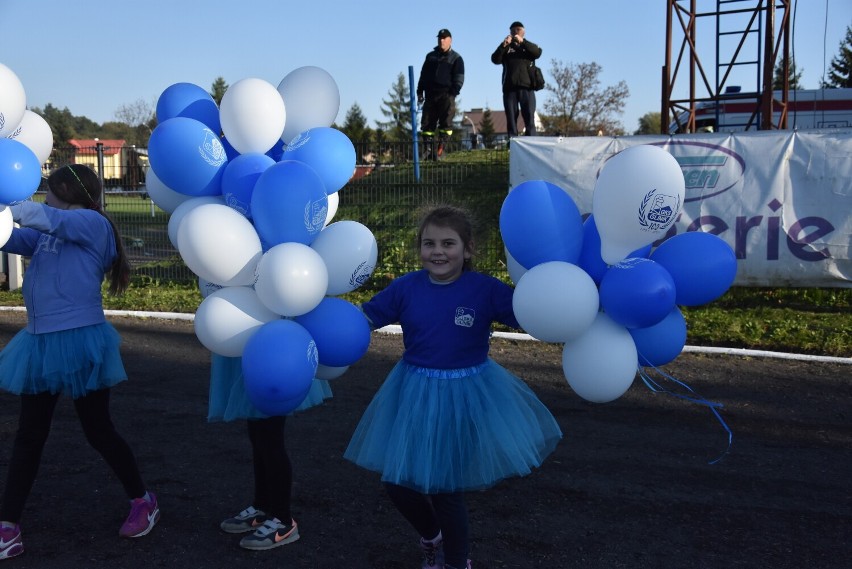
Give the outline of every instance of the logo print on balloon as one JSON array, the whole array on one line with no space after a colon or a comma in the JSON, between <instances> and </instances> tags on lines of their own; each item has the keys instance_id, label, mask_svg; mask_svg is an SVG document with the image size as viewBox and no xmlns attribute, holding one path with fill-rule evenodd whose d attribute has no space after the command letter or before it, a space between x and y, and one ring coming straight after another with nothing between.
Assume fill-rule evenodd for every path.
<instances>
[{"instance_id":1,"label":"logo print on balloon","mask_svg":"<svg viewBox=\"0 0 852 569\"><path fill-rule=\"evenodd\" d=\"M209 129L205 131L205 140L199 148L199 152L204 160L211 166L217 167L224 163L226 159L226 155L224 147L216 135Z\"/></svg>"},{"instance_id":2,"label":"logo print on balloon","mask_svg":"<svg viewBox=\"0 0 852 569\"><path fill-rule=\"evenodd\" d=\"M319 365L318 358L318 351L317 346L314 340L311 340L308 346L306 357L309 363L315 368Z\"/></svg>"},{"instance_id":3,"label":"logo print on balloon","mask_svg":"<svg viewBox=\"0 0 852 569\"><path fill-rule=\"evenodd\" d=\"M311 233L315 233L321 230L324 226L328 211L327 203L327 199L314 202L308 202L305 207L304 214L304 223L306 228Z\"/></svg>"},{"instance_id":4,"label":"logo print on balloon","mask_svg":"<svg viewBox=\"0 0 852 569\"><path fill-rule=\"evenodd\" d=\"M369 278L375 267L369 264L366 261L359 264L355 269L351 275L348 284L353 287L357 288L364 284Z\"/></svg>"},{"instance_id":5,"label":"logo print on balloon","mask_svg":"<svg viewBox=\"0 0 852 569\"><path fill-rule=\"evenodd\" d=\"M655 195L656 189L649 192L643 199L638 212L639 224L646 230L654 231L665 229L674 222L674 214L680 210L680 198L677 196L672 196L661 194Z\"/></svg>"}]
</instances>

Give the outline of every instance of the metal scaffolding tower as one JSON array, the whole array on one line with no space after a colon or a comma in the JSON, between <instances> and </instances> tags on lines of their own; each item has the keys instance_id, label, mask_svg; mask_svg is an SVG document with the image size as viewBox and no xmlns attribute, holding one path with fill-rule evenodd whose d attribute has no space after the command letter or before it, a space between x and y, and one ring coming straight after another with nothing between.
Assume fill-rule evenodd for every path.
<instances>
[{"instance_id":1,"label":"metal scaffolding tower","mask_svg":"<svg viewBox=\"0 0 852 569\"><path fill-rule=\"evenodd\" d=\"M789 87L791 0L667 0L667 24L665 62L662 72L661 128L666 135L670 122L675 121L682 132L696 132L695 110L700 104L717 108L717 127L735 127L739 130L786 129ZM721 106L730 101L755 103L750 118L745 124L719 124ZM784 88L773 93L773 76L775 67L780 64L784 79ZM699 3L705 10L715 2L715 11L698 12ZM715 46L715 59L710 61L711 50ZM773 113L778 113L778 120L773 125Z\"/></svg>"}]
</instances>

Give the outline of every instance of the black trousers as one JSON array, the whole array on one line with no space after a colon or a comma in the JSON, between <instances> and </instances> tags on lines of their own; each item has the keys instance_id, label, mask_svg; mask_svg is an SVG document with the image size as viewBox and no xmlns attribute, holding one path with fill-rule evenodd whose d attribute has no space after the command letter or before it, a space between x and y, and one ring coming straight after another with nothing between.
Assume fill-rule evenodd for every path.
<instances>
[{"instance_id":1,"label":"black trousers","mask_svg":"<svg viewBox=\"0 0 852 569\"><path fill-rule=\"evenodd\" d=\"M421 132L425 135L432 132L432 135L439 130L452 130L452 123L455 112L455 98L446 93L427 93L423 105L421 120Z\"/></svg>"},{"instance_id":2,"label":"black trousers","mask_svg":"<svg viewBox=\"0 0 852 569\"><path fill-rule=\"evenodd\" d=\"M41 393L33 395L22 395L19 422L9 466L0 515L0 520L18 523L38 472L43 451L50 429L59 394ZM101 455L117 476L129 499L143 497L146 491L132 450L116 430L111 419L109 409L110 389L102 389L73 400L74 406L87 441Z\"/></svg>"},{"instance_id":3,"label":"black trousers","mask_svg":"<svg viewBox=\"0 0 852 569\"><path fill-rule=\"evenodd\" d=\"M469 532L468 515L463 492L426 495L404 487L386 483L385 487L391 500L399 511L421 536L428 540L434 538L441 531L443 538L445 565L460 568L466 567L469 554Z\"/></svg>"},{"instance_id":4,"label":"black trousers","mask_svg":"<svg viewBox=\"0 0 852 569\"><path fill-rule=\"evenodd\" d=\"M507 131L510 138L518 135L517 126L517 122L519 111L525 126L525 135L530 136L537 134L534 119L536 107L536 99L535 90L520 88L503 93L503 101L507 124Z\"/></svg>"},{"instance_id":5,"label":"black trousers","mask_svg":"<svg viewBox=\"0 0 852 569\"><path fill-rule=\"evenodd\" d=\"M286 523L291 522L292 465L286 450L284 434L286 417L279 416L262 419L247 420L249 438L252 448L255 488L254 507Z\"/></svg>"}]
</instances>

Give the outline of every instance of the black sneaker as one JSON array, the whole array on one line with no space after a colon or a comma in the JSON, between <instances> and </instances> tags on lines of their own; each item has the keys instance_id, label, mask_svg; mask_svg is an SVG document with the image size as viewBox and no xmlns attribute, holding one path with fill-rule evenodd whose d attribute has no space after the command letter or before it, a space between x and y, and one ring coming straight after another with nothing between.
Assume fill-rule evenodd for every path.
<instances>
[{"instance_id":1,"label":"black sneaker","mask_svg":"<svg viewBox=\"0 0 852 569\"><path fill-rule=\"evenodd\" d=\"M254 508L253 506L250 506L235 516L227 519L220 523L220 527L223 532L236 534L256 531L266 521L268 516L263 512Z\"/></svg>"}]
</instances>

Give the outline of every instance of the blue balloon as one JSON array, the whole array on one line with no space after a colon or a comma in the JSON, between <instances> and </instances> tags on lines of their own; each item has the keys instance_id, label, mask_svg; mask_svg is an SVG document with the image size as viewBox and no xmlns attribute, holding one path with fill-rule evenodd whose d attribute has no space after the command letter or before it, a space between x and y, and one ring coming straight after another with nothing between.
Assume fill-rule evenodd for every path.
<instances>
[{"instance_id":1,"label":"blue balloon","mask_svg":"<svg viewBox=\"0 0 852 569\"><path fill-rule=\"evenodd\" d=\"M317 344L319 363L326 366L337 367L349 366L361 358L368 349L371 336L371 330L367 319L358 307L343 299L335 297L325 297L315 309L303 315L296 317L294 320L306 328Z\"/></svg>"},{"instance_id":2,"label":"blue balloon","mask_svg":"<svg viewBox=\"0 0 852 569\"><path fill-rule=\"evenodd\" d=\"M229 161L223 172L221 186L225 204L239 212L251 221L252 218L250 206L252 193L258 179L275 161L267 155L258 153L245 153Z\"/></svg>"},{"instance_id":3,"label":"blue balloon","mask_svg":"<svg viewBox=\"0 0 852 569\"><path fill-rule=\"evenodd\" d=\"M158 179L169 188L179 193L195 197L217 195L221 195L221 176L227 161L226 153L218 135L212 131L201 122L191 118L177 117L162 122L155 127L149 139L148 148L150 164Z\"/></svg>"},{"instance_id":4,"label":"blue balloon","mask_svg":"<svg viewBox=\"0 0 852 569\"><path fill-rule=\"evenodd\" d=\"M324 183L327 194L333 194L343 187L351 178L355 170L356 155L354 147L347 135L333 127L318 127L302 132L285 146L281 160L298 160L311 166L320 176Z\"/></svg>"},{"instance_id":5,"label":"blue balloon","mask_svg":"<svg viewBox=\"0 0 852 569\"><path fill-rule=\"evenodd\" d=\"M285 160L271 166L259 177L252 193L250 206L254 224L265 250L284 242L294 242L310 245L323 228L328 210L328 199L321 179L310 166L299 161Z\"/></svg>"},{"instance_id":6,"label":"blue balloon","mask_svg":"<svg viewBox=\"0 0 852 569\"><path fill-rule=\"evenodd\" d=\"M191 83L176 83L166 88L158 99L156 107L156 116L159 123L172 118L179 117L191 118L201 122L217 134L221 132L219 109L215 101L209 93L201 87Z\"/></svg>"},{"instance_id":7,"label":"blue balloon","mask_svg":"<svg viewBox=\"0 0 852 569\"><path fill-rule=\"evenodd\" d=\"M589 274L597 285L600 285L601 280L609 267L601 256L601 239L593 216L591 213L583 224L583 236L582 245L577 264ZM630 253L627 257L634 258L647 258L652 246L650 244Z\"/></svg>"},{"instance_id":8,"label":"blue balloon","mask_svg":"<svg viewBox=\"0 0 852 569\"><path fill-rule=\"evenodd\" d=\"M254 406L263 413L270 416L285 415L295 410L305 398L310 390L318 366L316 345L309 332L299 324L291 320L280 319L263 324L246 342L242 358L242 370L247 395Z\"/></svg>"},{"instance_id":9,"label":"blue balloon","mask_svg":"<svg viewBox=\"0 0 852 569\"><path fill-rule=\"evenodd\" d=\"M605 313L614 321L628 328L641 328L651 326L661 321L675 306L675 283L664 267L651 260L642 258L627 258L609 268L603 276L599 289L600 303Z\"/></svg>"},{"instance_id":10,"label":"blue balloon","mask_svg":"<svg viewBox=\"0 0 852 569\"><path fill-rule=\"evenodd\" d=\"M649 327L628 329L635 343L639 359L639 366L662 366L674 360L682 351L687 339L687 324L680 309L676 305L668 315L659 322Z\"/></svg>"},{"instance_id":11,"label":"blue balloon","mask_svg":"<svg viewBox=\"0 0 852 569\"><path fill-rule=\"evenodd\" d=\"M733 283L736 275L737 263L734 252L724 240L713 234L695 231L676 235L666 240L652 252L650 258L661 265L672 275L676 288L676 303L683 306L698 306L712 301L723 295Z\"/></svg>"},{"instance_id":12,"label":"blue balloon","mask_svg":"<svg viewBox=\"0 0 852 569\"><path fill-rule=\"evenodd\" d=\"M583 231L582 218L576 205L570 196L561 188L548 182L538 180L523 182L510 191L502 204L499 220L500 230L505 246L514 260L523 267L530 269L539 264L551 261L561 261L576 264L582 247Z\"/></svg>"},{"instance_id":13,"label":"blue balloon","mask_svg":"<svg viewBox=\"0 0 852 569\"><path fill-rule=\"evenodd\" d=\"M0 138L0 204L11 204L28 199L35 193L39 186L41 179L41 166L38 158L28 146L17 140L6 138Z\"/></svg>"}]
</instances>

